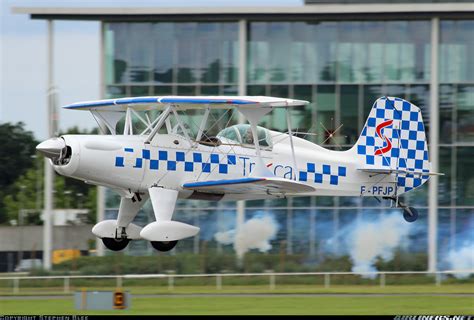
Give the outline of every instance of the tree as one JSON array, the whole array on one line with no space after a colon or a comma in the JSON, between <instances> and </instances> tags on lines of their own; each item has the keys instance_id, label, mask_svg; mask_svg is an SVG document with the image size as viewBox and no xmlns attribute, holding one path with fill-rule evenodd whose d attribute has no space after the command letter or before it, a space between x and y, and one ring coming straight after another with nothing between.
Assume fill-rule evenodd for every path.
<instances>
[{"instance_id":1,"label":"tree","mask_svg":"<svg viewBox=\"0 0 474 320\"><path fill-rule=\"evenodd\" d=\"M28 219L24 219L24 223L37 224L41 223L40 215L44 206L43 204L44 198L43 188L44 178L44 157L38 154L35 159L32 155L27 156L31 163L30 166L11 183L4 193L0 195L0 202L2 206L0 213L0 223L18 219L19 211L25 209L29 210ZM82 181L65 177L55 174L54 191L54 208L80 208L89 209L89 222L92 223L96 220L96 187L86 184ZM93 129L89 132L83 131L76 127L73 127L60 134L92 134L97 133L97 129ZM15 159L11 154L6 158ZM35 141L33 145L33 150L37 143ZM3 172L8 169L2 168Z\"/></svg>"},{"instance_id":2,"label":"tree","mask_svg":"<svg viewBox=\"0 0 474 320\"><path fill-rule=\"evenodd\" d=\"M29 213L22 222L25 224L41 224L40 216L44 206L44 195L43 191L44 175L44 157L38 157L36 160L38 165L27 170L25 174L21 175L10 187L10 192L4 196L3 200L5 216L5 220L17 220L19 215L20 210L27 209ZM96 187L88 185L81 181L65 177L55 174L54 185L54 208L68 209L69 208L83 208L89 210L88 222L92 223L95 222L96 210Z\"/></svg>"},{"instance_id":3,"label":"tree","mask_svg":"<svg viewBox=\"0 0 474 320\"><path fill-rule=\"evenodd\" d=\"M19 122L15 124L9 123L0 124L0 145L2 146L0 149L0 199L11 192L11 187L13 183L17 179L33 166L34 160L35 148L38 142L34 138L32 132L24 130L24 123ZM0 223L4 223L7 218L2 201L0 201Z\"/></svg>"},{"instance_id":4,"label":"tree","mask_svg":"<svg viewBox=\"0 0 474 320\"><path fill-rule=\"evenodd\" d=\"M0 188L4 189L6 187L10 185L33 164L33 159L31 156L35 154L35 148L38 143L34 138L32 132L24 130L24 123L20 122L15 124L8 123L0 124L0 145L2 146L0 149Z\"/></svg>"}]
</instances>

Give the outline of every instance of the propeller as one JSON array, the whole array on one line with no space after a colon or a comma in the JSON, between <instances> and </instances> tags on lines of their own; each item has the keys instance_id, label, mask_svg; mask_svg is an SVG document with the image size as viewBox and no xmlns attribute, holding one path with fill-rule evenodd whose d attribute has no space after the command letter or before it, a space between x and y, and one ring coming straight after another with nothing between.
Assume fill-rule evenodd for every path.
<instances>
[{"instance_id":1,"label":"propeller","mask_svg":"<svg viewBox=\"0 0 474 320\"><path fill-rule=\"evenodd\" d=\"M45 156L53 160L60 158L61 155L63 151L66 147L66 144L64 140L60 138L51 138L47 140L42 142L38 145L35 148Z\"/></svg>"}]
</instances>

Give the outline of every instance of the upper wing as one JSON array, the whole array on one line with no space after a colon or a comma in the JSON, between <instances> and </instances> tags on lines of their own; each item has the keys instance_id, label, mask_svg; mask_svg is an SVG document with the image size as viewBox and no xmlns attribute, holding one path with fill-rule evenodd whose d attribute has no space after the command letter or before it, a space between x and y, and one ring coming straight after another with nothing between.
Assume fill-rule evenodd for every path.
<instances>
[{"instance_id":1,"label":"upper wing","mask_svg":"<svg viewBox=\"0 0 474 320\"><path fill-rule=\"evenodd\" d=\"M197 191L213 193L219 193L240 194L244 193L271 194L290 194L314 192L314 188L305 184L291 180L275 177L247 177L247 178L206 181L191 182L183 184L183 188Z\"/></svg>"},{"instance_id":2,"label":"upper wing","mask_svg":"<svg viewBox=\"0 0 474 320\"><path fill-rule=\"evenodd\" d=\"M65 106L66 109L89 110L89 111L96 110L123 111L130 107L138 111L157 109L162 109L169 105L174 105L178 110L199 109L204 105L217 109L226 109L237 106L241 108L252 107L270 107L272 108L297 106L309 104L309 101L273 97L259 96L160 96L154 97L139 97L101 100L80 102Z\"/></svg>"}]
</instances>

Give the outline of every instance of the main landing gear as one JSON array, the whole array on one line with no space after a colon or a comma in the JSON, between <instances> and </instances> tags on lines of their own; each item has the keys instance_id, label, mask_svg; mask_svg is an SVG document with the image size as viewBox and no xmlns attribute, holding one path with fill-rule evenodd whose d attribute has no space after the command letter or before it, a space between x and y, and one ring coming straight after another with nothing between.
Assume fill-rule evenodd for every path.
<instances>
[{"instance_id":1,"label":"main landing gear","mask_svg":"<svg viewBox=\"0 0 474 320\"><path fill-rule=\"evenodd\" d=\"M413 207L408 206L406 205L398 199L394 197L384 197L384 199L388 199L394 201L397 206L397 207L402 208L403 212L403 217L406 221L410 223L416 221L418 218L418 211Z\"/></svg>"},{"instance_id":2,"label":"main landing gear","mask_svg":"<svg viewBox=\"0 0 474 320\"><path fill-rule=\"evenodd\" d=\"M180 239L194 236L199 232L199 228L191 225L176 221L171 220L178 195L178 191L159 187L150 187L148 193L141 195L137 193L131 198L122 197L118 214L117 220L104 220L96 224L92 230L93 234L101 239L107 249L114 251L119 251L125 249L131 240L149 240L154 249L163 252L171 251L177 244ZM150 196L156 221L149 224L142 228L132 222L144 202Z\"/></svg>"},{"instance_id":3,"label":"main landing gear","mask_svg":"<svg viewBox=\"0 0 474 320\"><path fill-rule=\"evenodd\" d=\"M118 230L116 230L114 238L104 237L102 239L104 246L110 250L115 251L120 251L126 248L130 241L131 240L127 237L126 228L121 226L120 231L120 235L118 235Z\"/></svg>"},{"instance_id":4,"label":"main landing gear","mask_svg":"<svg viewBox=\"0 0 474 320\"><path fill-rule=\"evenodd\" d=\"M172 250L176 245L178 241L177 240L175 241L150 241L150 242L154 249L155 249L162 252L166 252Z\"/></svg>"},{"instance_id":5,"label":"main landing gear","mask_svg":"<svg viewBox=\"0 0 474 320\"><path fill-rule=\"evenodd\" d=\"M130 239L124 238L102 238L102 241L106 248L113 251L120 251L126 248L130 241ZM178 242L177 240L175 241L150 241L150 242L154 249L158 251L165 252L172 250L176 245Z\"/></svg>"},{"instance_id":6,"label":"main landing gear","mask_svg":"<svg viewBox=\"0 0 474 320\"><path fill-rule=\"evenodd\" d=\"M116 238L102 238L102 241L106 248L113 251L120 251L126 248L130 241L130 239L122 238L114 239Z\"/></svg>"},{"instance_id":7,"label":"main landing gear","mask_svg":"<svg viewBox=\"0 0 474 320\"><path fill-rule=\"evenodd\" d=\"M106 248L113 251L120 251L126 248L130 241L130 239L124 238L102 238L102 241ZM165 252L172 250L176 245L178 242L177 240L175 241L150 241L150 242L154 249L158 251Z\"/></svg>"}]
</instances>

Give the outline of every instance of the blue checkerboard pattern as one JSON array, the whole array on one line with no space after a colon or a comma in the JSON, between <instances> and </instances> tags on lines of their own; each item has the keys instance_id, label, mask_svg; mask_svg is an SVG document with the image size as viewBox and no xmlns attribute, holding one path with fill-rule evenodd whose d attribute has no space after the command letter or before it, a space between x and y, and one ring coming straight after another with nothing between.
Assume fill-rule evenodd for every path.
<instances>
[{"instance_id":1,"label":"blue checkerboard pattern","mask_svg":"<svg viewBox=\"0 0 474 320\"><path fill-rule=\"evenodd\" d=\"M398 169L413 171L419 173L430 172L430 166L425 130L420 109L406 100L393 97L382 97L375 101L364 128L356 144L357 153L363 162L368 167ZM398 193L402 193L413 189L420 186L428 180L429 176L425 175L420 177L408 174L404 176L397 177ZM375 155L376 151L387 146L386 141L378 136L375 128L387 120L393 120L392 124L386 127L381 130L382 137L386 137L391 141L392 147L389 151L383 154Z\"/></svg>"},{"instance_id":2,"label":"blue checkerboard pattern","mask_svg":"<svg viewBox=\"0 0 474 320\"><path fill-rule=\"evenodd\" d=\"M217 172L221 174L229 174L229 166L235 166L237 162L236 155L228 154L217 154L213 153L209 154L205 154L198 152L191 152L160 150L152 152L147 149L142 149L140 156L135 158L134 168L143 168L148 162L150 170L155 170L164 169L168 171L176 171L179 166L183 166L185 172L192 172L196 171L208 173L213 172ZM116 156L115 163L115 167L124 167L124 157L120 156ZM134 152L133 148L124 148L124 152Z\"/></svg>"},{"instance_id":3,"label":"blue checkerboard pattern","mask_svg":"<svg viewBox=\"0 0 474 320\"><path fill-rule=\"evenodd\" d=\"M235 166L237 163L237 157L233 154L218 154L214 153L208 154L204 154L200 152L191 152L160 150L152 152L146 148L136 152L141 156L134 158L134 168L142 168L148 164L150 170L157 170L176 171L179 166L183 166L185 172L195 172L193 171L208 173L213 172L217 172L221 174L229 174L229 166ZM347 168L343 166L324 164L307 163L306 170L299 171L299 181L306 182L312 182L318 184L323 184L338 185L341 178L346 177L347 172ZM125 167L123 156L115 156L115 167ZM124 148L124 152L129 153L134 153L134 148Z\"/></svg>"},{"instance_id":4,"label":"blue checkerboard pattern","mask_svg":"<svg viewBox=\"0 0 474 320\"><path fill-rule=\"evenodd\" d=\"M332 185L338 185L340 178L346 177L347 169L345 166L332 165L326 164L317 164L308 162L306 170L299 171L299 181L306 182L310 181L315 183L320 184L324 183Z\"/></svg>"}]
</instances>

